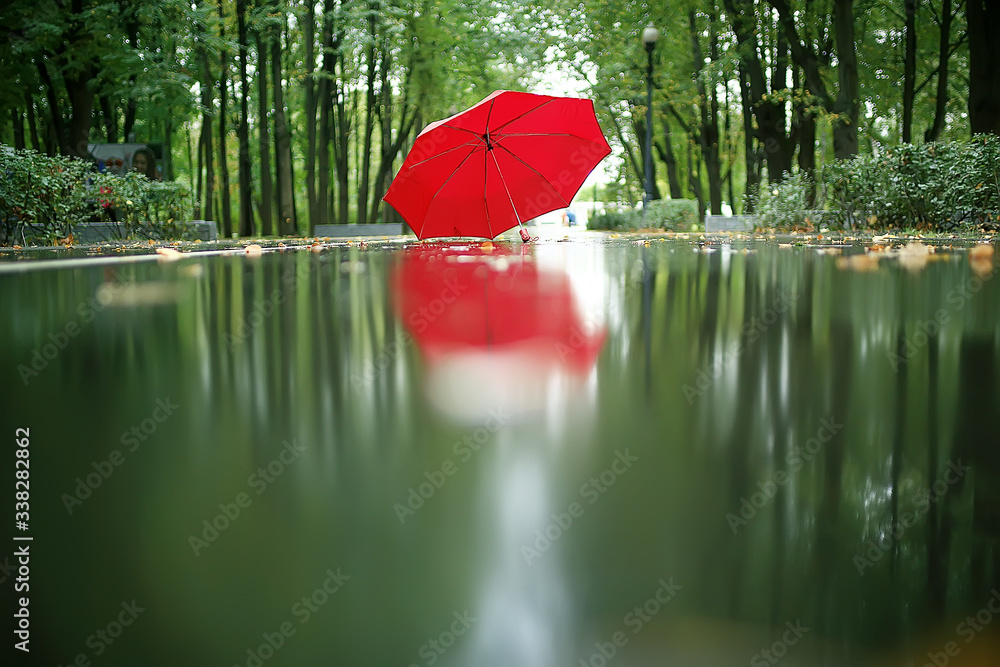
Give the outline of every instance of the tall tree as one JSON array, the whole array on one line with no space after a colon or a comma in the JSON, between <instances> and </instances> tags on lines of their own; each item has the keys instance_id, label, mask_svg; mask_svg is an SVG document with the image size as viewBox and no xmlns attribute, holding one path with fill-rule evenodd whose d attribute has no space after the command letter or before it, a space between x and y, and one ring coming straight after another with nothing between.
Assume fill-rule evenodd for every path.
<instances>
[{"instance_id":1,"label":"tall tree","mask_svg":"<svg viewBox=\"0 0 1000 667\"><path fill-rule=\"evenodd\" d=\"M1000 6L991 0L967 0L968 34L970 65L968 107L971 132L1000 134L1000 41L995 38L1000 27Z\"/></svg>"},{"instance_id":2,"label":"tall tree","mask_svg":"<svg viewBox=\"0 0 1000 667\"><path fill-rule=\"evenodd\" d=\"M268 75L268 54L262 26L255 31L255 41L257 56L257 64L256 68L258 113L257 119L260 189L259 213L261 220L261 234L267 236L274 234L273 225L274 207L269 134Z\"/></svg>"},{"instance_id":3,"label":"tall tree","mask_svg":"<svg viewBox=\"0 0 1000 667\"><path fill-rule=\"evenodd\" d=\"M903 0L905 16L905 40L903 89L902 94L903 100L902 141L909 144L912 140L913 111L915 92L917 39L916 26L917 0Z\"/></svg>"},{"instance_id":4,"label":"tall tree","mask_svg":"<svg viewBox=\"0 0 1000 667\"><path fill-rule=\"evenodd\" d=\"M283 30L273 35L270 43L271 59L271 85L273 93L273 112L275 139L275 159L277 187L278 219L277 232L281 235L290 235L296 233L297 225L295 213L293 183L293 172L290 128L287 121L282 80L283 76L282 50L281 43Z\"/></svg>"},{"instance_id":5,"label":"tall tree","mask_svg":"<svg viewBox=\"0 0 1000 667\"><path fill-rule=\"evenodd\" d=\"M759 41L754 3L750 0L725 0L725 4L740 50L740 66L745 75L744 98L749 105L757 125L752 131L764 149L764 156L770 181L776 182L791 170L793 142L786 125L784 102L780 97L768 94L774 90L785 88L785 81L774 76L769 87L766 71L766 62L763 58ZM778 65L780 59L775 57L774 62Z\"/></svg>"},{"instance_id":6,"label":"tall tree","mask_svg":"<svg viewBox=\"0 0 1000 667\"><path fill-rule=\"evenodd\" d=\"M246 20L247 0L236 0L237 28L237 42L239 51L240 101L240 113L237 131L238 149L239 210L238 231L241 236L251 236L254 231L254 222L252 206L252 169L249 142L249 107L250 89L248 73L248 34Z\"/></svg>"},{"instance_id":7,"label":"tall tree","mask_svg":"<svg viewBox=\"0 0 1000 667\"><path fill-rule=\"evenodd\" d=\"M825 108L832 113L834 150L836 158L846 158L858 153L858 135L857 128L860 111L860 88L854 27L853 0L833 0L833 20L836 49L838 86L836 97L831 93L822 73L822 62L812 45L801 39L796 23L796 16L787 0L766 0L776 10L793 59L798 67L802 68L806 85L811 93L817 96Z\"/></svg>"},{"instance_id":8,"label":"tall tree","mask_svg":"<svg viewBox=\"0 0 1000 667\"><path fill-rule=\"evenodd\" d=\"M939 39L938 64L936 72L937 82L935 98L934 117L932 124L925 132L924 140L928 142L937 140L944 127L948 98L948 84L949 62L951 54L951 30L953 18L951 0L942 0L941 17L939 23Z\"/></svg>"},{"instance_id":9,"label":"tall tree","mask_svg":"<svg viewBox=\"0 0 1000 667\"><path fill-rule=\"evenodd\" d=\"M228 126L227 120L228 106L227 84L229 80L229 54L224 45L219 55L220 69L218 82L219 92L219 171L220 187L221 231L225 238L232 237L232 223L227 146ZM218 0L219 28L220 41L225 45L225 14L223 0Z\"/></svg>"},{"instance_id":10,"label":"tall tree","mask_svg":"<svg viewBox=\"0 0 1000 667\"><path fill-rule=\"evenodd\" d=\"M214 98L213 91L216 80L212 72L208 51L209 27L199 20L199 36L196 49L201 67L201 79L199 83L201 95L202 118L201 131L199 143L199 155L203 161L205 172L205 182L203 194L203 211L200 217L206 220L218 220L215 210L215 176L213 150L213 114Z\"/></svg>"},{"instance_id":11,"label":"tall tree","mask_svg":"<svg viewBox=\"0 0 1000 667\"><path fill-rule=\"evenodd\" d=\"M315 27L316 21L315 9L317 5L311 0L305 0L306 14L303 28L304 32L305 54L304 58L305 72L303 83L307 142L306 157L306 178L308 221L308 234L312 235L315 224L320 221L318 215L316 172L317 152L317 89L315 77L316 63L315 47L316 33Z\"/></svg>"}]
</instances>

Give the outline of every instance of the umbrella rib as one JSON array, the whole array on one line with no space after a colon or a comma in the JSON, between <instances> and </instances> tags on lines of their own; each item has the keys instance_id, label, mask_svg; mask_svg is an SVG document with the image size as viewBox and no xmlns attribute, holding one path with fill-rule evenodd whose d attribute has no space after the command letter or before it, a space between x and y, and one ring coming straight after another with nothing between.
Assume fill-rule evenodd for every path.
<instances>
[{"instance_id":1,"label":"umbrella rib","mask_svg":"<svg viewBox=\"0 0 1000 667\"><path fill-rule=\"evenodd\" d=\"M459 127L454 125L448 124L444 124L439 127L445 127L451 129L469 133L477 137L481 137L481 134L467 128Z\"/></svg>"},{"instance_id":2,"label":"umbrella rib","mask_svg":"<svg viewBox=\"0 0 1000 667\"><path fill-rule=\"evenodd\" d=\"M559 199L562 200L563 204L568 206L570 204L566 200L552 185L547 178L517 155L505 147L498 144L498 147L503 149L515 159L522 163L526 167L537 175L542 182L553 192L554 192ZM496 161L495 156L494 159Z\"/></svg>"},{"instance_id":3,"label":"umbrella rib","mask_svg":"<svg viewBox=\"0 0 1000 667\"><path fill-rule=\"evenodd\" d=\"M519 115L515 117L510 119L498 127L496 131L502 130L502 128L508 125L513 122L518 120L535 111L549 104L556 100L550 99L537 106L525 111Z\"/></svg>"},{"instance_id":4,"label":"umbrella rib","mask_svg":"<svg viewBox=\"0 0 1000 667\"><path fill-rule=\"evenodd\" d=\"M492 154L492 151L488 150L484 150L484 180L483 197L484 209L486 217L486 222L488 230L491 236L490 238L494 238L495 236L492 232L492 228L487 194L488 190L487 183L489 171L488 168L488 156ZM501 175L501 181L503 182L502 173Z\"/></svg>"},{"instance_id":5,"label":"umbrella rib","mask_svg":"<svg viewBox=\"0 0 1000 667\"><path fill-rule=\"evenodd\" d=\"M483 193L484 209L486 216L487 229L493 239L494 238L489 211L486 182L488 178L488 162L486 155L492 154L490 143L490 130L489 125L492 113L495 103L495 99L490 101L490 104L485 125L486 150L484 152L484 189ZM497 167L498 174L500 175L501 180L506 190L506 184L500 171L499 166L494 155L494 161ZM508 197L511 197L508 190Z\"/></svg>"},{"instance_id":6,"label":"umbrella rib","mask_svg":"<svg viewBox=\"0 0 1000 667\"><path fill-rule=\"evenodd\" d=\"M475 147L479 144L473 141L468 142L464 143L442 151L431 156L423 160L414 163L408 166L409 169L422 165L434 159L438 158L465 147L471 146Z\"/></svg>"},{"instance_id":7,"label":"umbrella rib","mask_svg":"<svg viewBox=\"0 0 1000 667\"><path fill-rule=\"evenodd\" d=\"M594 140L570 133L559 133L555 132L549 133L526 133L504 133L496 138L495 143L499 143L503 139L510 137L566 137L589 143L603 149L606 145Z\"/></svg>"},{"instance_id":8,"label":"umbrella rib","mask_svg":"<svg viewBox=\"0 0 1000 667\"><path fill-rule=\"evenodd\" d=\"M519 226L521 221L510 193L496 157L491 150L487 152L493 156L494 162L504 188Z\"/></svg>"}]
</instances>

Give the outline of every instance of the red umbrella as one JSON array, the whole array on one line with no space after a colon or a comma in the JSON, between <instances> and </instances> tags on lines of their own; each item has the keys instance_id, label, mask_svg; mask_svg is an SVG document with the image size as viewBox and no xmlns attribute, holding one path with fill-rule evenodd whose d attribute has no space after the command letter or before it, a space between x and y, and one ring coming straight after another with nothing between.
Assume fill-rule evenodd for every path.
<instances>
[{"instance_id":1,"label":"red umbrella","mask_svg":"<svg viewBox=\"0 0 1000 667\"><path fill-rule=\"evenodd\" d=\"M527 220L557 209L567 207L593 168L611 152L589 100L499 90L464 112L428 125L419 135L383 199L403 216L418 238L465 236L493 238ZM521 238L527 241L527 234L522 227Z\"/></svg>"},{"instance_id":2,"label":"red umbrella","mask_svg":"<svg viewBox=\"0 0 1000 667\"><path fill-rule=\"evenodd\" d=\"M514 351L525 358L531 359L537 368L562 368L577 373L586 373L592 368L605 339L604 327L580 318L568 277L565 273L540 269L531 258L496 250L485 252L477 248L459 249L432 245L407 249L392 282L397 312L429 362L434 363L456 353L480 352L484 354Z\"/></svg>"}]
</instances>

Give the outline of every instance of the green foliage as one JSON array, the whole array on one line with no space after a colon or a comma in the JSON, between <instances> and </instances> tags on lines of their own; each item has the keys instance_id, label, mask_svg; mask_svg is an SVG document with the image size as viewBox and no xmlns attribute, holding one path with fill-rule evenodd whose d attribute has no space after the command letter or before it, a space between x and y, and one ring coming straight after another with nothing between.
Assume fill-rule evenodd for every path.
<instances>
[{"instance_id":1,"label":"green foliage","mask_svg":"<svg viewBox=\"0 0 1000 667\"><path fill-rule=\"evenodd\" d=\"M127 237L181 238L180 221L189 215L191 196L183 184L155 182L135 173L120 177L94 171L92 164L83 160L61 156L49 157L31 150L14 150L8 147L0 147L0 242L12 243L24 234L49 242L68 236L73 225L81 223L118 221Z\"/></svg>"},{"instance_id":2,"label":"green foliage","mask_svg":"<svg viewBox=\"0 0 1000 667\"><path fill-rule=\"evenodd\" d=\"M607 208L588 218L587 227L590 230L619 231L631 231L635 229L632 224L635 211L628 209Z\"/></svg>"},{"instance_id":3,"label":"green foliage","mask_svg":"<svg viewBox=\"0 0 1000 667\"><path fill-rule=\"evenodd\" d=\"M829 206L838 210L838 219L846 226L866 225L875 229L909 228L945 231L997 228L1000 209L1000 136L981 135L968 142L931 143L918 145L905 144L889 149L878 155L867 155L829 165L824 172Z\"/></svg>"},{"instance_id":4,"label":"green foliage","mask_svg":"<svg viewBox=\"0 0 1000 667\"><path fill-rule=\"evenodd\" d=\"M696 200L684 199L665 199L650 202L646 217L646 221L642 226L669 231L690 231L699 224L698 204Z\"/></svg>"},{"instance_id":5,"label":"green foliage","mask_svg":"<svg viewBox=\"0 0 1000 667\"><path fill-rule=\"evenodd\" d=\"M593 230L635 231L642 230L688 231L698 226L698 206L696 200L678 199L667 199L651 201L645 214L641 209L619 209L609 208L591 217L588 221L587 228Z\"/></svg>"},{"instance_id":6,"label":"green foliage","mask_svg":"<svg viewBox=\"0 0 1000 667\"><path fill-rule=\"evenodd\" d=\"M824 211L816 211L811 203L815 189L814 181L808 174L797 172L789 175L776 184L765 184L755 193L748 197L747 208L754 210L761 227L783 229L793 229L820 224L827 215Z\"/></svg>"}]
</instances>

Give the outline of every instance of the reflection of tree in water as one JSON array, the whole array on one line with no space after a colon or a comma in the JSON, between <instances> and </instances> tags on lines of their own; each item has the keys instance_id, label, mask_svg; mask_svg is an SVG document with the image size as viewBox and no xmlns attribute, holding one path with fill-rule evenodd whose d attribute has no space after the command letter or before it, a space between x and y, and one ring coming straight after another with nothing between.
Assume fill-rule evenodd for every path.
<instances>
[{"instance_id":1,"label":"reflection of tree in water","mask_svg":"<svg viewBox=\"0 0 1000 667\"><path fill-rule=\"evenodd\" d=\"M725 268L718 252L685 263L674 260L667 280L676 294L661 307L664 290L655 295L653 308L666 307L666 318L686 329L693 355L679 381L690 382L701 369L710 369L736 339L743 343L740 354L725 361L708 388L691 402L697 448L717 460L714 487L725 491L727 511L734 512L780 469L789 477L735 535L725 521L714 525L700 564L702 585L718 594L701 599L708 608L720 605L729 617L777 626L799 617L823 639L813 659L826 664L912 642L925 626L954 632L953 618L981 609L1000 572L996 543L1000 530L1000 450L995 446L997 429L996 302L984 288L975 302L951 312L952 323L913 350L916 327L945 304L948 291L967 278L968 268L955 261L915 275L888 269L869 277L836 271L830 261L781 262L780 253L763 249ZM788 453L815 435L824 416L846 426L798 471L788 471ZM792 289L801 295L753 340L739 337L739 328L761 317ZM958 460L972 469L929 504L927 493ZM859 554L872 556L861 574L852 559ZM894 356L907 360L895 370L887 361Z\"/></svg>"}]
</instances>

